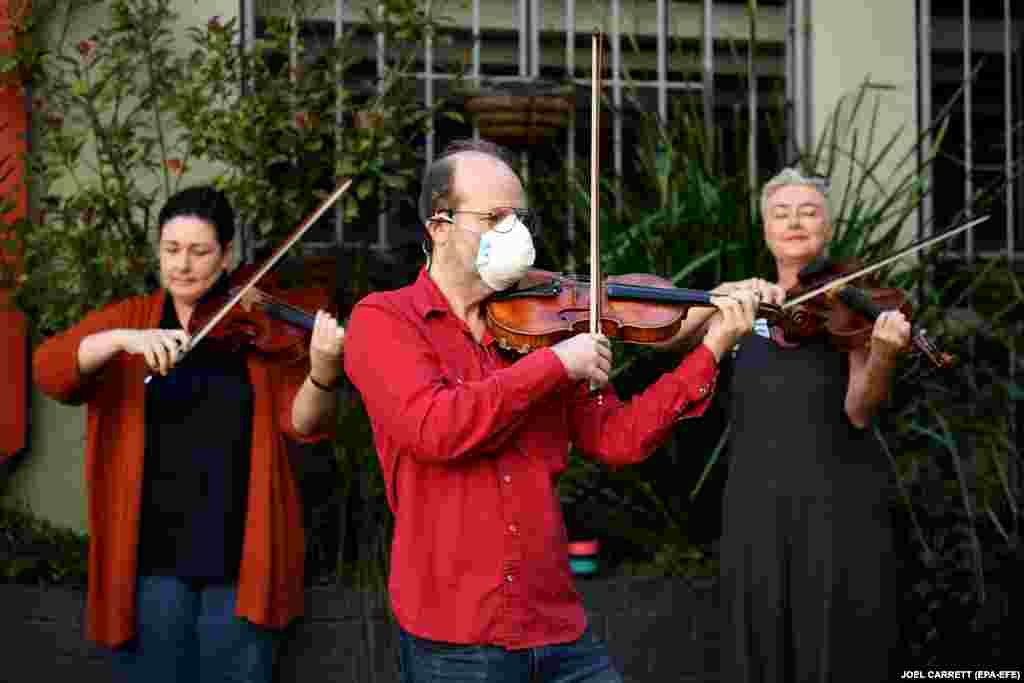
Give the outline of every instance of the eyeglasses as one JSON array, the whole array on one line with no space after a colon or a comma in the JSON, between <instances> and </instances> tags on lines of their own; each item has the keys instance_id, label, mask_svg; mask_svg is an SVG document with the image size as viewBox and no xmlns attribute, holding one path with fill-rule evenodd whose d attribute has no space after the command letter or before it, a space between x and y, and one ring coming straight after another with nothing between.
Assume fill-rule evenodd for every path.
<instances>
[{"instance_id":1,"label":"eyeglasses","mask_svg":"<svg viewBox=\"0 0 1024 683\"><path fill-rule=\"evenodd\" d=\"M506 218L513 214L527 228L531 235L536 236L539 229L539 217L535 211L531 209L511 207L497 207L488 211L446 209L440 210L435 214L435 219L443 219L450 223L455 224L454 216L461 213L481 216L481 221L489 226L487 230L494 230L500 233L506 233L512 229L512 225L503 223Z\"/></svg>"}]
</instances>

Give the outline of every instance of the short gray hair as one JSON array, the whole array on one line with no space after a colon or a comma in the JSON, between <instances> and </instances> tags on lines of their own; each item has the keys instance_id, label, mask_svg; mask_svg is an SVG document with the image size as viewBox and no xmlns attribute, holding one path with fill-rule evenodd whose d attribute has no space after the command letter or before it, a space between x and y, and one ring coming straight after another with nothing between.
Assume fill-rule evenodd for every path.
<instances>
[{"instance_id":1,"label":"short gray hair","mask_svg":"<svg viewBox=\"0 0 1024 683\"><path fill-rule=\"evenodd\" d=\"M778 189L788 186L810 186L820 192L824 199L824 208L827 220L831 223L832 219L832 212L829 203L829 183L826 177L814 175L806 175L797 168L793 167L786 167L779 172L763 186L760 199L760 206L762 217L767 215L769 197Z\"/></svg>"}]
</instances>

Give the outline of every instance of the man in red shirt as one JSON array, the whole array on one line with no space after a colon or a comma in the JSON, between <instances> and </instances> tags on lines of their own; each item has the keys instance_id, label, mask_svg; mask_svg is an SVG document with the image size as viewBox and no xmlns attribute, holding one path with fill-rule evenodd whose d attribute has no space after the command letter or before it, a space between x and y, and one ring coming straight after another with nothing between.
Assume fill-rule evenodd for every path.
<instances>
[{"instance_id":1,"label":"man in red shirt","mask_svg":"<svg viewBox=\"0 0 1024 683\"><path fill-rule=\"evenodd\" d=\"M674 369L628 403L619 400L608 382L612 359L608 340L603 335L579 334L513 362L499 350L485 323L484 299L519 280L533 261L533 214L527 209L523 186L499 147L487 142L463 142L451 147L426 170L419 207L428 233L428 262L413 285L394 291L371 294L354 307L346 337L345 370L363 397L370 419L395 521L389 594L400 629L402 681L413 683L441 674L448 680L621 682L602 643L591 634L569 567L565 527L555 481L567 465L570 443L592 457L617 465L642 461L664 442L680 419L702 414L714 389L719 357L752 327L756 302L753 294L713 299L717 308L701 344Z\"/></svg>"}]
</instances>

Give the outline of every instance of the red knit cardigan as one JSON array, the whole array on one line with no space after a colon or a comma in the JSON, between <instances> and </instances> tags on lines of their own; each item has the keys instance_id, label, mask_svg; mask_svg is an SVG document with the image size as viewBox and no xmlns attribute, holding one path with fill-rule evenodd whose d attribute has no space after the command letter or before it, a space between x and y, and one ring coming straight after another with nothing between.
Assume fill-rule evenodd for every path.
<instances>
[{"instance_id":1,"label":"red knit cardigan","mask_svg":"<svg viewBox=\"0 0 1024 683\"><path fill-rule=\"evenodd\" d=\"M76 359L80 342L90 334L118 328L158 328L167 291L162 290L154 294L131 298L96 311L68 331L45 341L33 354L34 381L45 394L71 405L88 404L86 471L90 535L87 618L87 637L113 648L134 637L138 537L142 495L145 417L144 380L149 371L142 356L119 353L94 375L82 376ZM293 399L308 371L308 363L274 364L250 353L247 363L254 394L253 431L247 514L239 579L236 615L266 627L281 628L302 613L304 598L303 578L305 549L300 494L290 465L285 436L304 443L326 438L327 432L304 436L294 432L291 415Z\"/></svg>"}]
</instances>

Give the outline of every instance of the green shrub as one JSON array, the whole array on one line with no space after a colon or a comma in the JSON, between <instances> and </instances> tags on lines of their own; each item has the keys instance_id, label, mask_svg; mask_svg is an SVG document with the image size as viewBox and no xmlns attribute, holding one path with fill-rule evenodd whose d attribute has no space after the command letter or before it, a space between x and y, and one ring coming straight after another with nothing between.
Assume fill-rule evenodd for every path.
<instances>
[{"instance_id":1,"label":"green shrub","mask_svg":"<svg viewBox=\"0 0 1024 683\"><path fill-rule=\"evenodd\" d=\"M0 582L41 585L85 585L87 578L88 537L84 535L37 518L26 511L0 507Z\"/></svg>"}]
</instances>

